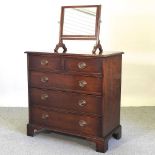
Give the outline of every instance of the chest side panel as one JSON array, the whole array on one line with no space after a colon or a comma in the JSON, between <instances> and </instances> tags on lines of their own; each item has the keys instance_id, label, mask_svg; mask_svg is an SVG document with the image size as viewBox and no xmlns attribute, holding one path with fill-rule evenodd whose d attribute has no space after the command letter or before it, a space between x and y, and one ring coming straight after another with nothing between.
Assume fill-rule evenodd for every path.
<instances>
[{"instance_id":1,"label":"chest side panel","mask_svg":"<svg viewBox=\"0 0 155 155\"><path fill-rule=\"evenodd\" d=\"M110 132L119 125L120 125L120 106L121 88L121 72L122 60L122 56L120 55L116 55L118 56L108 57L103 61L103 74L104 74L102 86L103 90L103 99L102 108L104 116L103 119L103 126L102 128L103 136L107 135Z\"/></svg>"}]
</instances>

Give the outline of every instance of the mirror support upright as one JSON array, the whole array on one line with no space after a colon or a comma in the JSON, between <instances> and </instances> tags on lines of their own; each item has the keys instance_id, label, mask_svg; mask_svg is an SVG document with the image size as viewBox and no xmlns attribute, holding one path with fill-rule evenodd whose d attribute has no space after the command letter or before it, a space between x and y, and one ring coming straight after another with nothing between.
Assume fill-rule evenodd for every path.
<instances>
[{"instance_id":1,"label":"mirror support upright","mask_svg":"<svg viewBox=\"0 0 155 155\"><path fill-rule=\"evenodd\" d=\"M63 44L63 40L61 36L62 36L63 30L64 14L64 7L61 7L61 11L60 22L60 28L59 32L60 30L59 35L59 42L56 46L54 50L54 53L58 53L58 49L62 47L63 49L63 53L66 53L67 49L64 43Z\"/></svg>"}]
</instances>

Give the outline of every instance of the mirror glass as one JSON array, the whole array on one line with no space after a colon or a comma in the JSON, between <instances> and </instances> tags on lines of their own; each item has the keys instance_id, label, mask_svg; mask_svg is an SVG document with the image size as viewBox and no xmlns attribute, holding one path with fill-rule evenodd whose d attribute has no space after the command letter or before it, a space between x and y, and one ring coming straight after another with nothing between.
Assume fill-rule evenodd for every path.
<instances>
[{"instance_id":1,"label":"mirror glass","mask_svg":"<svg viewBox=\"0 0 155 155\"><path fill-rule=\"evenodd\" d=\"M84 7L78 8L78 7L76 8L65 8L64 11L64 15L63 30L62 35L66 35L66 36L70 35L71 36L82 35L95 36L95 32L96 26L95 28L96 22L96 16L97 8L95 7Z\"/></svg>"}]
</instances>

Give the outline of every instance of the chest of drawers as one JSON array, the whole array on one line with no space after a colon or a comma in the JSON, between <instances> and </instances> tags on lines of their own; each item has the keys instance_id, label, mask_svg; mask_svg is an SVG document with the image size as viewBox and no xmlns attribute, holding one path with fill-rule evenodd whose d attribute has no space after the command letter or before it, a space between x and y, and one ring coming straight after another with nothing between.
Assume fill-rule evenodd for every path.
<instances>
[{"instance_id":1,"label":"chest of drawers","mask_svg":"<svg viewBox=\"0 0 155 155\"><path fill-rule=\"evenodd\" d=\"M28 72L29 117L29 122L27 125L27 135L32 136L36 133L45 130L81 137L96 143L96 151L105 153L108 148L108 139L112 136L118 140L121 136L120 113L121 80L121 76L122 52L100 55L64 54L34 52L27 52Z\"/></svg>"}]
</instances>

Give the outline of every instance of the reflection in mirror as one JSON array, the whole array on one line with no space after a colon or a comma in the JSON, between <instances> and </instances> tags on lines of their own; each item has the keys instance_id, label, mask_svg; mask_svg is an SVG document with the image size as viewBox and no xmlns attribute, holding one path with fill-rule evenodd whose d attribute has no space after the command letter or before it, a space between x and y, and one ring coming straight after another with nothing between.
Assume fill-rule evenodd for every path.
<instances>
[{"instance_id":1,"label":"reflection in mirror","mask_svg":"<svg viewBox=\"0 0 155 155\"><path fill-rule=\"evenodd\" d=\"M96 7L84 7L82 8L65 8L64 11L64 20L63 31L63 35L91 35L95 36L95 32L96 18Z\"/></svg>"}]
</instances>

